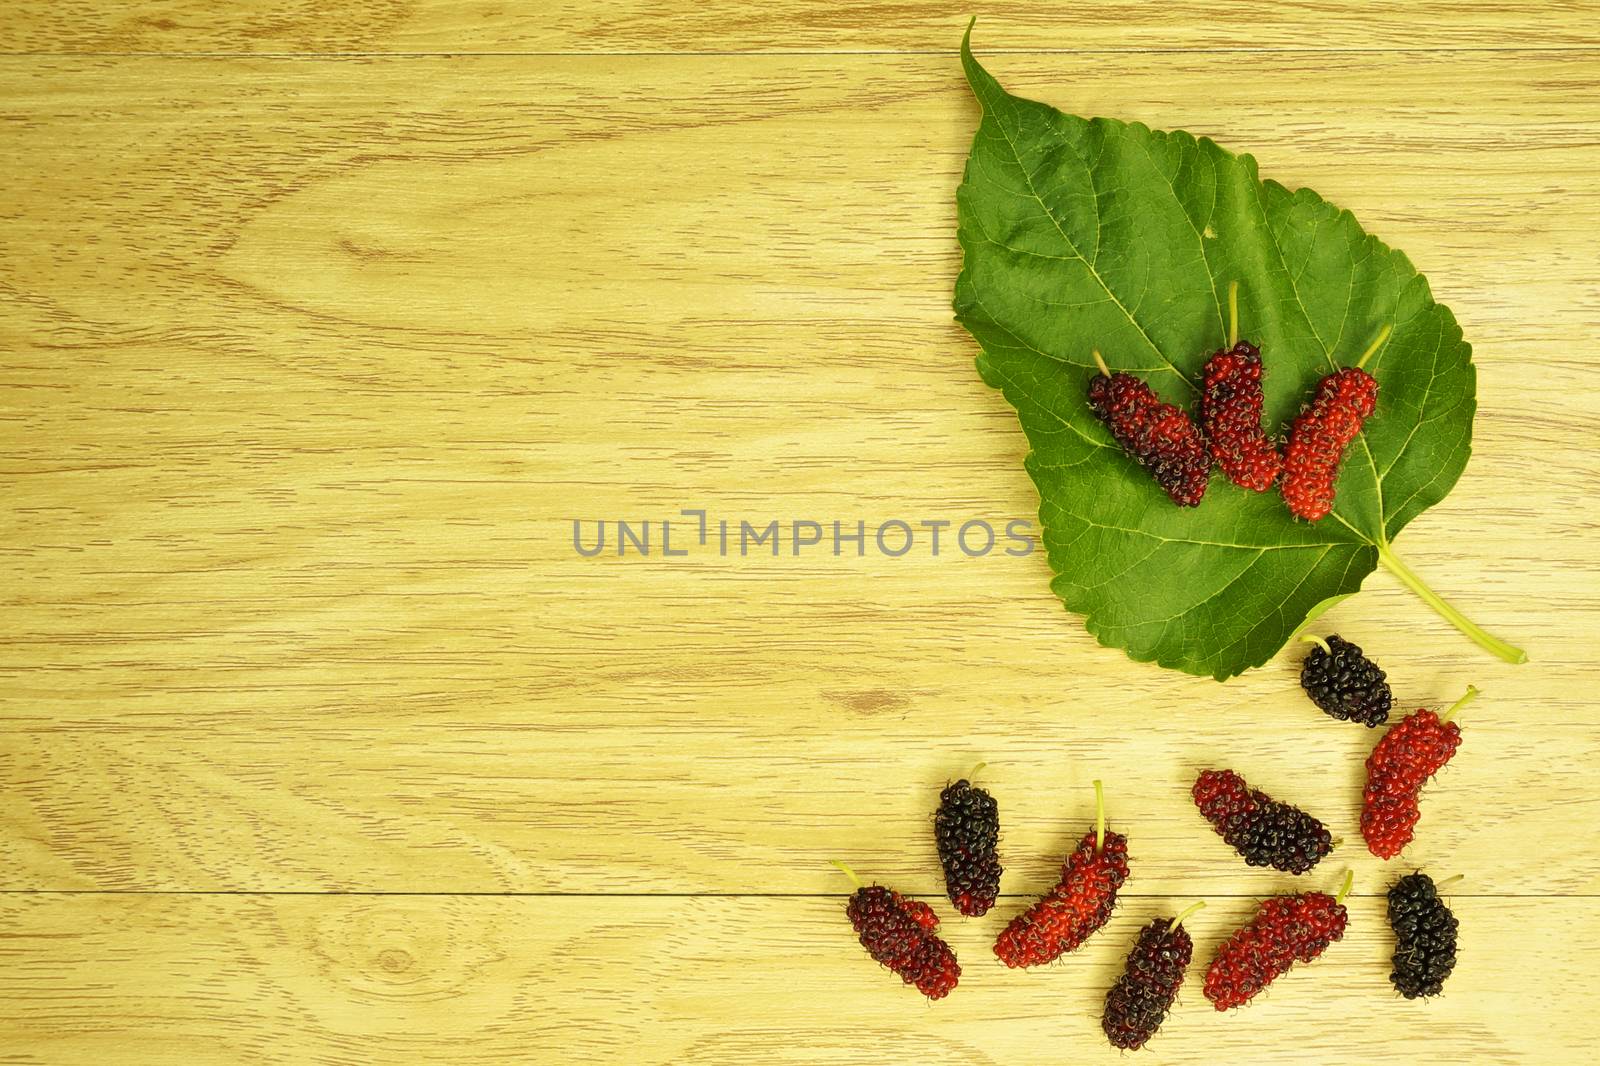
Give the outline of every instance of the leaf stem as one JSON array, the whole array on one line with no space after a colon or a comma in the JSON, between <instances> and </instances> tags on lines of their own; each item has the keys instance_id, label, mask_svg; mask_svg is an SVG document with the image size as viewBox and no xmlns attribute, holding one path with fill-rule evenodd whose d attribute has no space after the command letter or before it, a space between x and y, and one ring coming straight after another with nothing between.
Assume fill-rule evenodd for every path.
<instances>
[{"instance_id":1,"label":"leaf stem","mask_svg":"<svg viewBox=\"0 0 1600 1066\"><path fill-rule=\"evenodd\" d=\"M1342 886L1335 898L1335 903L1342 903L1353 887L1354 872L1353 869L1347 869Z\"/></svg>"},{"instance_id":2,"label":"leaf stem","mask_svg":"<svg viewBox=\"0 0 1600 1066\"><path fill-rule=\"evenodd\" d=\"M1440 718L1440 722L1447 722L1461 709L1477 697L1481 692L1474 686L1469 685L1466 693L1453 704Z\"/></svg>"},{"instance_id":3,"label":"leaf stem","mask_svg":"<svg viewBox=\"0 0 1600 1066\"><path fill-rule=\"evenodd\" d=\"M1404 584L1459 630L1476 643L1505 662L1519 664L1527 662L1527 655L1525 651L1494 636L1475 624L1426 585L1421 578L1396 556L1387 543L1378 543L1376 547L1380 562Z\"/></svg>"},{"instance_id":4,"label":"leaf stem","mask_svg":"<svg viewBox=\"0 0 1600 1066\"><path fill-rule=\"evenodd\" d=\"M1301 634L1299 639L1304 642L1312 642L1316 644L1327 654L1331 654L1331 650L1327 642L1322 638L1314 634Z\"/></svg>"},{"instance_id":5,"label":"leaf stem","mask_svg":"<svg viewBox=\"0 0 1600 1066\"><path fill-rule=\"evenodd\" d=\"M1236 346L1238 339L1238 296L1239 284L1237 280L1230 281L1228 298L1229 304L1229 322L1227 342L1227 347L1231 349Z\"/></svg>"},{"instance_id":6,"label":"leaf stem","mask_svg":"<svg viewBox=\"0 0 1600 1066\"><path fill-rule=\"evenodd\" d=\"M829 860L831 864L835 866L845 874L850 880L854 886L858 890L863 887L863 882L852 868L843 862L836 860Z\"/></svg>"},{"instance_id":7,"label":"leaf stem","mask_svg":"<svg viewBox=\"0 0 1600 1066\"><path fill-rule=\"evenodd\" d=\"M1379 332L1355 365L1357 369L1363 368L1372 355L1382 346L1392 333L1392 324L1386 324Z\"/></svg>"},{"instance_id":8,"label":"leaf stem","mask_svg":"<svg viewBox=\"0 0 1600 1066\"><path fill-rule=\"evenodd\" d=\"M1193 903L1178 914L1169 924L1169 932L1177 929L1187 917L1205 907L1206 903L1202 900Z\"/></svg>"},{"instance_id":9,"label":"leaf stem","mask_svg":"<svg viewBox=\"0 0 1600 1066\"><path fill-rule=\"evenodd\" d=\"M1099 350L1095 349L1092 353L1094 361L1098 367L1101 374L1108 377L1112 375L1109 369Z\"/></svg>"},{"instance_id":10,"label":"leaf stem","mask_svg":"<svg viewBox=\"0 0 1600 1066\"><path fill-rule=\"evenodd\" d=\"M1095 852L1098 856L1103 850L1105 831L1105 811L1102 781L1096 778L1093 783L1096 796L1096 840Z\"/></svg>"}]
</instances>

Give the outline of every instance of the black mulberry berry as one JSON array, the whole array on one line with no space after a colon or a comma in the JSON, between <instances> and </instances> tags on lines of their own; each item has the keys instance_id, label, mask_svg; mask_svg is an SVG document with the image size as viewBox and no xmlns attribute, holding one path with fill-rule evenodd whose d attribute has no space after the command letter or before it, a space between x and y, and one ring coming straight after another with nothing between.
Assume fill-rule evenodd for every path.
<instances>
[{"instance_id":1,"label":"black mulberry berry","mask_svg":"<svg viewBox=\"0 0 1600 1066\"><path fill-rule=\"evenodd\" d=\"M1326 642L1314 637L1305 638L1318 642L1302 664L1301 687L1318 707L1335 719L1359 722L1372 728L1387 721L1393 698L1384 671L1364 655L1361 648L1335 634L1326 638Z\"/></svg>"},{"instance_id":2,"label":"black mulberry berry","mask_svg":"<svg viewBox=\"0 0 1600 1066\"><path fill-rule=\"evenodd\" d=\"M1458 923L1451 911L1439 897L1434 883L1428 875L1418 872L1401 878L1388 892L1388 919L1397 939L1390 979L1397 990L1407 999L1439 995L1456 962Z\"/></svg>"},{"instance_id":3,"label":"black mulberry berry","mask_svg":"<svg viewBox=\"0 0 1600 1066\"><path fill-rule=\"evenodd\" d=\"M948 896L959 912L968 916L982 916L992 907L997 897L1002 869L997 852L999 826L997 803L988 792L961 779L943 789L935 819L935 833L939 856L944 871Z\"/></svg>"}]
</instances>

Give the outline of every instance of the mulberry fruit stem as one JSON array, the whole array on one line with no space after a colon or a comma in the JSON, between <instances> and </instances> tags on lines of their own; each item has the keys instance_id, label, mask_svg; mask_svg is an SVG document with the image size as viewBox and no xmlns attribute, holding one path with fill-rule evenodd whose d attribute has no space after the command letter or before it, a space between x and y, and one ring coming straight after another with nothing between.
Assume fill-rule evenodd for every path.
<instances>
[{"instance_id":1,"label":"mulberry fruit stem","mask_svg":"<svg viewBox=\"0 0 1600 1066\"><path fill-rule=\"evenodd\" d=\"M1375 545L1380 562L1404 584L1437 612L1473 641L1503 661L1514 664L1527 663L1528 657L1524 650L1494 636L1474 623L1425 584L1421 578L1396 556L1391 547L1386 542Z\"/></svg>"},{"instance_id":2,"label":"mulberry fruit stem","mask_svg":"<svg viewBox=\"0 0 1600 1066\"><path fill-rule=\"evenodd\" d=\"M1230 281L1228 298L1229 304L1229 323L1227 341L1227 347L1231 349L1238 343L1238 295L1239 285L1238 280Z\"/></svg>"},{"instance_id":3,"label":"mulberry fruit stem","mask_svg":"<svg viewBox=\"0 0 1600 1066\"><path fill-rule=\"evenodd\" d=\"M837 860L829 860L831 865L835 866L848 877L854 887L858 890L863 887L863 883L857 873L849 865Z\"/></svg>"},{"instance_id":4,"label":"mulberry fruit stem","mask_svg":"<svg viewBox=\"0 0 1600 1066\"><path fill-rule=\"evenodd\" d=\"M1169 928L1176 929L1191 915L1204 908L1206 904L1203 900L1195 902L1177 914L1172 920Z\"/></svg>"},{"instance_id":5,"label":"mulberry fruit stem","mask_svg":"<svg viewBox=\"0 0 1600 1066\"><path fill-rule=\"evenodd\" d=\"M1440 718L1441 723L1447 722L1461 709L1473 700L1480 694L1480 690L1473 686L1469 685L1466 693L1455 702Z\"/></svg>"},{"instance_id":6,"label":"mulberry fruit stem","mask_svg":"<svg viewBox=\"0 0 1600 1066\"><path fill-rule=\"evenodd\" d=\"M1393 328L1392 324L1386 324L1379 332L1356 364L1357 369L1362 369L1369 360L1391 335Z\"/></svg>"},{"instance_id":7,"label":"mulberry fruit stem","mask_svg":"<svg viewBox=\"0 0 1600 1066\"><path fill-rule=\"evenodd\" d=\"M1354 873L1353 869L1347 869L1344 880L1340 889L1335 898L1335 903L1341 903L1347 897L1353 886Z\"/></svg>"},{"instance_id":8,"label":"mulberry fruit stem","mask_svg":"<svg viewBox=\"0 0 1600 1066\"><path fill-rule=\"evenodd\" d=\"M1104 851L1105 832L1105 811L1102 780L1095 779L1093 783L1096 796L1095 854L1099 855Z\"/></svg>"},{"instance_id":9,"label":"mulberry fruit stem","mask_svg":"<svg viewBox=\"0 0 1600 1066\"><path fill-rule=\"evenodd\" d=\"M1331 650L1326 640L1314 634L1301 634L1299 639L1303 642L1307 642L1314 643L1320 647L1325 654L1331 654Z\"/></svg>"}]
</instances>

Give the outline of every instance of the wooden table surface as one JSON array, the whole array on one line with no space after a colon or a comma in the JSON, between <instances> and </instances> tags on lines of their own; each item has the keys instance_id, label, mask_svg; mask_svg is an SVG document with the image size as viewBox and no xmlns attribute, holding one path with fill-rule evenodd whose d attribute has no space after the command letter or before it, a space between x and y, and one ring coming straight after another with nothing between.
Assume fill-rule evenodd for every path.
<instances>
[{"instance_id":1,"label":"wooden table surface","mask_svg":"<svg viewBox=\"0 0 1600 1066\"><path fill-rule=\"evenodd\" d=\"M504 4L490 0L297 4L20 0L0 22L0 522L0 1061L25 1063L244 1062L1008 1063L1121 1061L1098 1033L1099 1002L1136 927L1198 897L1197 959L1288 877L1245 869L1200 823L1185 794L1196 768L1221 763L1323 815L1347 843L1305 883L1357 874L1349 936L1247 1010L1217 1015L1198 993L1198 964L1151 1062L1587 1062L1600 931L1597 458L1600 308L1600 5L1584 2L977 5L976 51L1011 90L1077 111L1188 129L1257 155L1264 175L1319 190L1411 257L1463 323L1480 371L1475 454L1457 489L1396 542L1439 591L1531 655L1523 667L1491 660L1381 571L1328 619L1387 666L1402 706L1440 705L1477 683L1460 756L1429 789L1420 839L1387 866L1364 854L1356 827L1363 759L1374 735L1322 719L1297 692L1297 651L1225 685L1137 664L1095 643L1049 594L1044 556L991 555L717 552L715 523L941 521L1029 519L1037 507L1014 414L974 373L975 344L953 323L954 191L978 115L954 55L968 10L888 3ZM1108 931L1051 969L1007 972L988 947L1090 820L1095 777L1134 850L1134 872ZM834 859L937 904L966 971L953 997L931 1006L867 960L848 929ZM980 760L1003 811L1006 898L984 919L957 920L943 903L928 819L940 786ZM1407 1003L1389 989L1382 893L1401 870L1460 873L1461 964L1442 999ZM676 523L679 557L576 553L572 519ZM682 509L708 512L711 542L700 546Z\"/></svg>"}]
</instances>

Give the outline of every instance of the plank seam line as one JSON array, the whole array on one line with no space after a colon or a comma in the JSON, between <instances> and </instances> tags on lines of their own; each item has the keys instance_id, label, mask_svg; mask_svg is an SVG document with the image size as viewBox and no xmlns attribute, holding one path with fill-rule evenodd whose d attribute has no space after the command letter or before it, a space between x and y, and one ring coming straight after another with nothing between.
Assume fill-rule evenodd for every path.
<instances>
[{"instance_id":1,"label":"plank seam line","mask_svg":"<svg viewBox=\"0 0 1600 1066\"><path fill-rule=\"evenodd\" d=\"M0 888L0 896L403 896L461 896L466 899L492 895L515 900L846 900L849 892L388 892L384 890L348 890L344 892L323 892L319 890L235 890L231 888L154 888L145 891L134 888ZM1453 900L1596 900L1600 893L1578 892L1450 892ZM1119 900L1192 900L1201 896L1207 900L1262 900L1273 893L1245 892L1118 892ZM1000 893L1000 900L1037 900L1038 893ZM1352 899L1381 900L1387 892L1351 892ZM911 900L941 900L945 896L922 893L901 893Z\"/></svg>"},{"instance_id":2,"label":"plank seam line","mask_svg":"<svg viewBox=\"0 0 1600 1066\"><path fill-rule=\"evenodd\" d=\"M316 60L452 58L668 58L865 57L955 57L959 54L953 49L864 50L744 50L502 51L284 52L196 51L189 52L0 50L0 59L44 58L73 59L108 58L207 59L285 59ZM1600 44L1573 45L1451 46L1337 48L1220 46L1201 47L1068 49L1064 48L1018 49L985 49L985 56L1203 55L1212 54L1301 55L1374 55L1397 54L1451 55L1536 53L1541 54L1571 54L1600 52Z\"/></svg>"}]
</instances>

